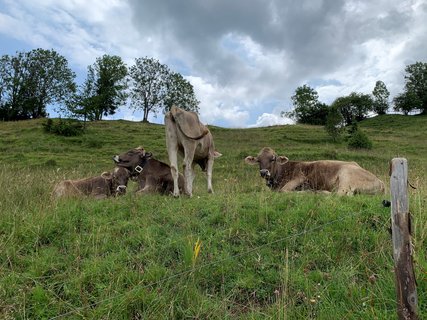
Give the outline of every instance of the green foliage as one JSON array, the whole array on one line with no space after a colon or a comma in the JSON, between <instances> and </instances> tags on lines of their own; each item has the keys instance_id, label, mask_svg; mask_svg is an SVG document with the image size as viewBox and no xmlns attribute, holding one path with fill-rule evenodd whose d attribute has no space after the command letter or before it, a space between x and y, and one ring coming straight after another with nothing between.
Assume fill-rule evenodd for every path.
<instances>
[{"instance_id":1,"label":"green foliage","mask_svg":"<svg viewBox=\"0 0 427 320\"><path fill-rule=\"evenodd\" d=\"M366 119L368 112L372 110L373 105L373 101L370 95L360 93L352 92L350 95L338 98L332 103L331 107L339 110L343 117L345 125L349 125L356 121L358 122Z\"/></svg>"},{"instance_id":2,"label":"green foliage","mask_svg":"<svg viewBox=\"0 0 427 320\"><path fill-rule=\"evenodd\" d=\"M405 71L406 72L405 77L405 85L406 93L412 92L418 97L421 102L421 106L418 108L418 103L414 105L413 109L420 109L424 115L427 113L427 63L423 62L416 62L416 63L406 66Z\"/></svg>"},{"instance_id":3,"label":"green foliage","mask_svg":"<svg viewBox=\"0 0 427 320\"><path fill-rule=\"evenodd\" d=\"M179 106L186 110L197 112L199 111L198 106L200 102L196 98L193 87L190 82L183 78L182 74L171 72L169 74L168 80L166 83L166 95L163 102L164 106L163 111L164 113L168 112L173 105Z\"/></svg>"},{"instance_id":4,"label":"green foliage","mask_svg":"<svg viewBox=\"0 0 427 320\"><path fill-rule=\"evenodd\" d=\"M51 191L57 181L97 175L114 167L111 156L142 144L160 160L167 162L164 126L126 121L100 121L88 123L85 136L67 137L43 134L42 120L0 123L0 185L6 186L1 194L0 248L0 319L38 319L58 317L68 319L313 319L390 319L395 317L396 309L391 237L389 233L390 211L380 203L388 195L343 197L309 193L273 193L267 188L254 167L244 165L246 155L254 155L264 146L269 146L292 160L315 160L328 158L356 162L389 183L389 160L397 155L409 159L409 179L418 189L409 189L412 218L415 268L418 283L419 319L427 317L427 262L424 252L427 237L426 194L427 116L384 115L364 120L357 125L376 145L372 150L349 149L345 142L332 144L323 127L304 125L243 129L210 128L217 148L224 155L215 161L213 181L215 194L207 194L204 174L197 168L193 198L154 195L138 196L134 194L135 183L131 181L126 196L99 201L84 198L53 201ZM203 243L193 269L194 246L198 239Z\"/></svg>"},{"instance_id":5,"label":"green foliage","mask_svg":"<svg viewBox=\"0 0 427 320\"><path fill-rule=\"evenodd\" d=\"M388 110L389 104L388 100L390 94L385 84L381 81L377 81L374 89L372 93L373 97L374 97L373 102L373 111L380 115L386 114L387 110Z\"/></svg>"},{"instance_id":6,"label":"green foliage","mask_svg":"<svg viewBox=\"0 0 427 320\"><path fill-rule=\"evenodd\" d=\"M350 136L347 143L350 148L359 149L372 149L372 143L367 135L361 130L356 126L350 133Z\"/></svg>"},{"instance_id":7,"label":"green foliage","mask_svg":"<svg viewBox=\"0 0 427 320\"><path fill-rule=\"evenodd\" d=\"M121 105L125 103L127 96L126 92L127 84L126 78L127 74L127 67L119 56L102 55L102 57L98 57L93 65L88 67L88 74L86 80L80 88L78 93L75 97L73 103L69 104L69 109L72 114L92 120L101 120L102 116L113 115Z\"/></svg>"},{"instance_id":8,"label":"green foliage","mask_svg":"<svg viewBox=\"0 0 427 320\"><path fill-rule=\"evenodd\" d=\"M412 111L416 110L420 110L422 107L422 101L416 93L412 91L407 91L405 92L400 94L393 99L394 106L394 110L396 111L403 112L403 114L407 115Z\"/></svg>"},{"instance_id":9,"label":"green foliage","mask_svg":"<svg viewBox=\"0 0 427 320\"><path fill-rule=\"evenodd\" d=\"M5 120L19 120L43 117L47 115L46 110L46 106L50 104L64 104L71 99L71 97L75 90L74 73L69 67L66 59L53 50L34 49L28 52L19 52L14 56L3 55L0 60L0 119Z\"/></svg>"},{"instance_id":10,"label":"green foliage","mask_svg":"<svg viewBox=\"0 0 427 320\"><path fill-rule=\"evenodd\" d=\"M157 59L147 58L139 58L135 59L135 65L130 68L130 76L132 80L131 93L130 95L133 108L143 110L143 122L148 122L148 117L149 113L157 113L162 110L166 112L170 109L173 104L177 104L183 109L197 112L199 102L196 98L192 85L178 73L172 72L167 65L161 64Z\"/></svg>"},{"instance_id":11,"label":"green foliage","mask_svg":"<svg viewBox=\"0 0 427 320\"><path fill-rule=\"evenodd\" d=\"M312 88L307 85L304 85L297 88L294 95L290 98L292 99L294 108L291 112L285 113L285 115L295 120L299 123L304 124L321 125L325 125L328 112L329 109L327 105L318 101L318 93Z\"/></svg>"},{"instance_id":12,"label":"green foliage","mask_svg":"<svg viewBox=\"0 0 427 320\"><path fill-rule=\"evenodd\" d=\"M85 130L84 126L79 121L71 119L64 120L62 119L55 121L52 119L48 119L42 124L45 132L67 137L77 136L83 134Z\"/></svg>"},{"instance_id":13,"label":"green foliage","mask_svg":"<svg viewBox=\"0 0 427 320\"><path fill-rule=\"evenodd\" d=\"M344 120L342 115L338 110L337 108L331 107L329 110L326 120L325 129L326 131L330 136L334 142L340 141L342 131L343 131L344 124Z\"/></svg>"}]
</instances>

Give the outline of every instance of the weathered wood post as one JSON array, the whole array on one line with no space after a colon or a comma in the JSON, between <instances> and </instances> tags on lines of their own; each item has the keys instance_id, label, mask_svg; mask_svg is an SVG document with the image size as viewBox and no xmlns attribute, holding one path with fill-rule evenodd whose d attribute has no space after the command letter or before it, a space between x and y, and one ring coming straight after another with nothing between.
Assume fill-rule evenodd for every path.
<instances>
[{"instance_id":1,"label":"weathered wood post","mask_svg":"<svg viewBox=\"0 0 427 320\"><path fill-rule=\"evenodd\" d=\"M397 298L397 311L399 319L403 319L407 320L418 319L417 312L417 296L416 283L412 260L412 253L409 205L407 192L408 174L407 160L404 158L395 158L391 161L390 180L391 203L392 238L393 242L393 252L395 267L396 290Z\"/></svg>"}]
</instances>

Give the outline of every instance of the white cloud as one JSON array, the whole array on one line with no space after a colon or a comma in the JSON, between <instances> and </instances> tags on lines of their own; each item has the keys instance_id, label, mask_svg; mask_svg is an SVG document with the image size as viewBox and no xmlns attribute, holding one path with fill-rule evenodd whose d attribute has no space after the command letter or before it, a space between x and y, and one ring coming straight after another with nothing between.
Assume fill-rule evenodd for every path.
<instances>
[{"instance_id":1,"label":"white cloud","mask_svg":"<svg viewBox=\"0 0 427 320\"><path fill-rule=\"evenodd\" d=\"M286 125L295 124L295 123L292 119L273 114L268 113L264 113L260 116L259 116L255 124L249 125L249 127L264 127L278 125Z\"/></svg>"}]
</instances>

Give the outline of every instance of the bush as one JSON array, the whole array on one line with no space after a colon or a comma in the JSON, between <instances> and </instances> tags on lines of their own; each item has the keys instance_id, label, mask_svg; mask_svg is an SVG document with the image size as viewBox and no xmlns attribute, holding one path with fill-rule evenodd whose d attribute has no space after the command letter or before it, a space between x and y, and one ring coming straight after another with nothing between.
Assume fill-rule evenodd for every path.
<instances>
[{"instance_id":1,"label":"bush","mask_svg":"<svg viewBox=\"0 0 427 320\"><path fill-rule=\"evenodd\" d=\"M368 136L359 129L355 131L354 131L350 137L348 141L348 145L350 148L359 149L371 149L372 147L372 142L369 140Z\"/></svg>"},{"instance_id":2,"label":"bush","mask_svg":"<svg viewBox=\"0 0 427 320\"><path fill-rule=\"evenodd\" d=\"M70 137L71 136L76 136L80 135L84 133L84 127L79 121L75 120L64 120L60 119L56 122L51 119L47 119L46 123L43 123L44 131L50 133L52 133L58 135Z\"/></svg>"}]
</instances>

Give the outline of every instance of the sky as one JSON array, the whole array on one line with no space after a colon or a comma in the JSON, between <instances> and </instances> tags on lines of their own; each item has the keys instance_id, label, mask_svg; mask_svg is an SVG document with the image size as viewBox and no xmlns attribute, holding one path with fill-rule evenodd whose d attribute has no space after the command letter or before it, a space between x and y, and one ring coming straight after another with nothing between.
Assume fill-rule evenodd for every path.
<instances>
[{"instance_id":1,"label":"sky","mask_svg":"<svg viewBox=\"0 0 427 320\"><path fill-rule=\"evenodd\" d=\"M174 71L182 74L193 86L198 100L202 122L223 127L251 127L290 124L293 120L280 116L281 112L292 110L291 98L298 86L306 84L318 91L320 101L329 104L339 97L355 92L371 94L377 80L383 81L390 92L390 99L403 91L405 66L419 61L427 62L427 0L379 0L375 1L335 0L82 0L0 0L0 55L13 55L18 51L28 51L36 48L53 49L66 58L70 67L77 75L77 84L86 79L87 67L95 62L96 58L106 54L120 56L128 66L134 65L135 58L148 57L157 59ZM111 119L142 120L142 114L127 107L122 107ZM163 114L149 118L152 122L163 123Z\"/></svg>"}]
</instances>

